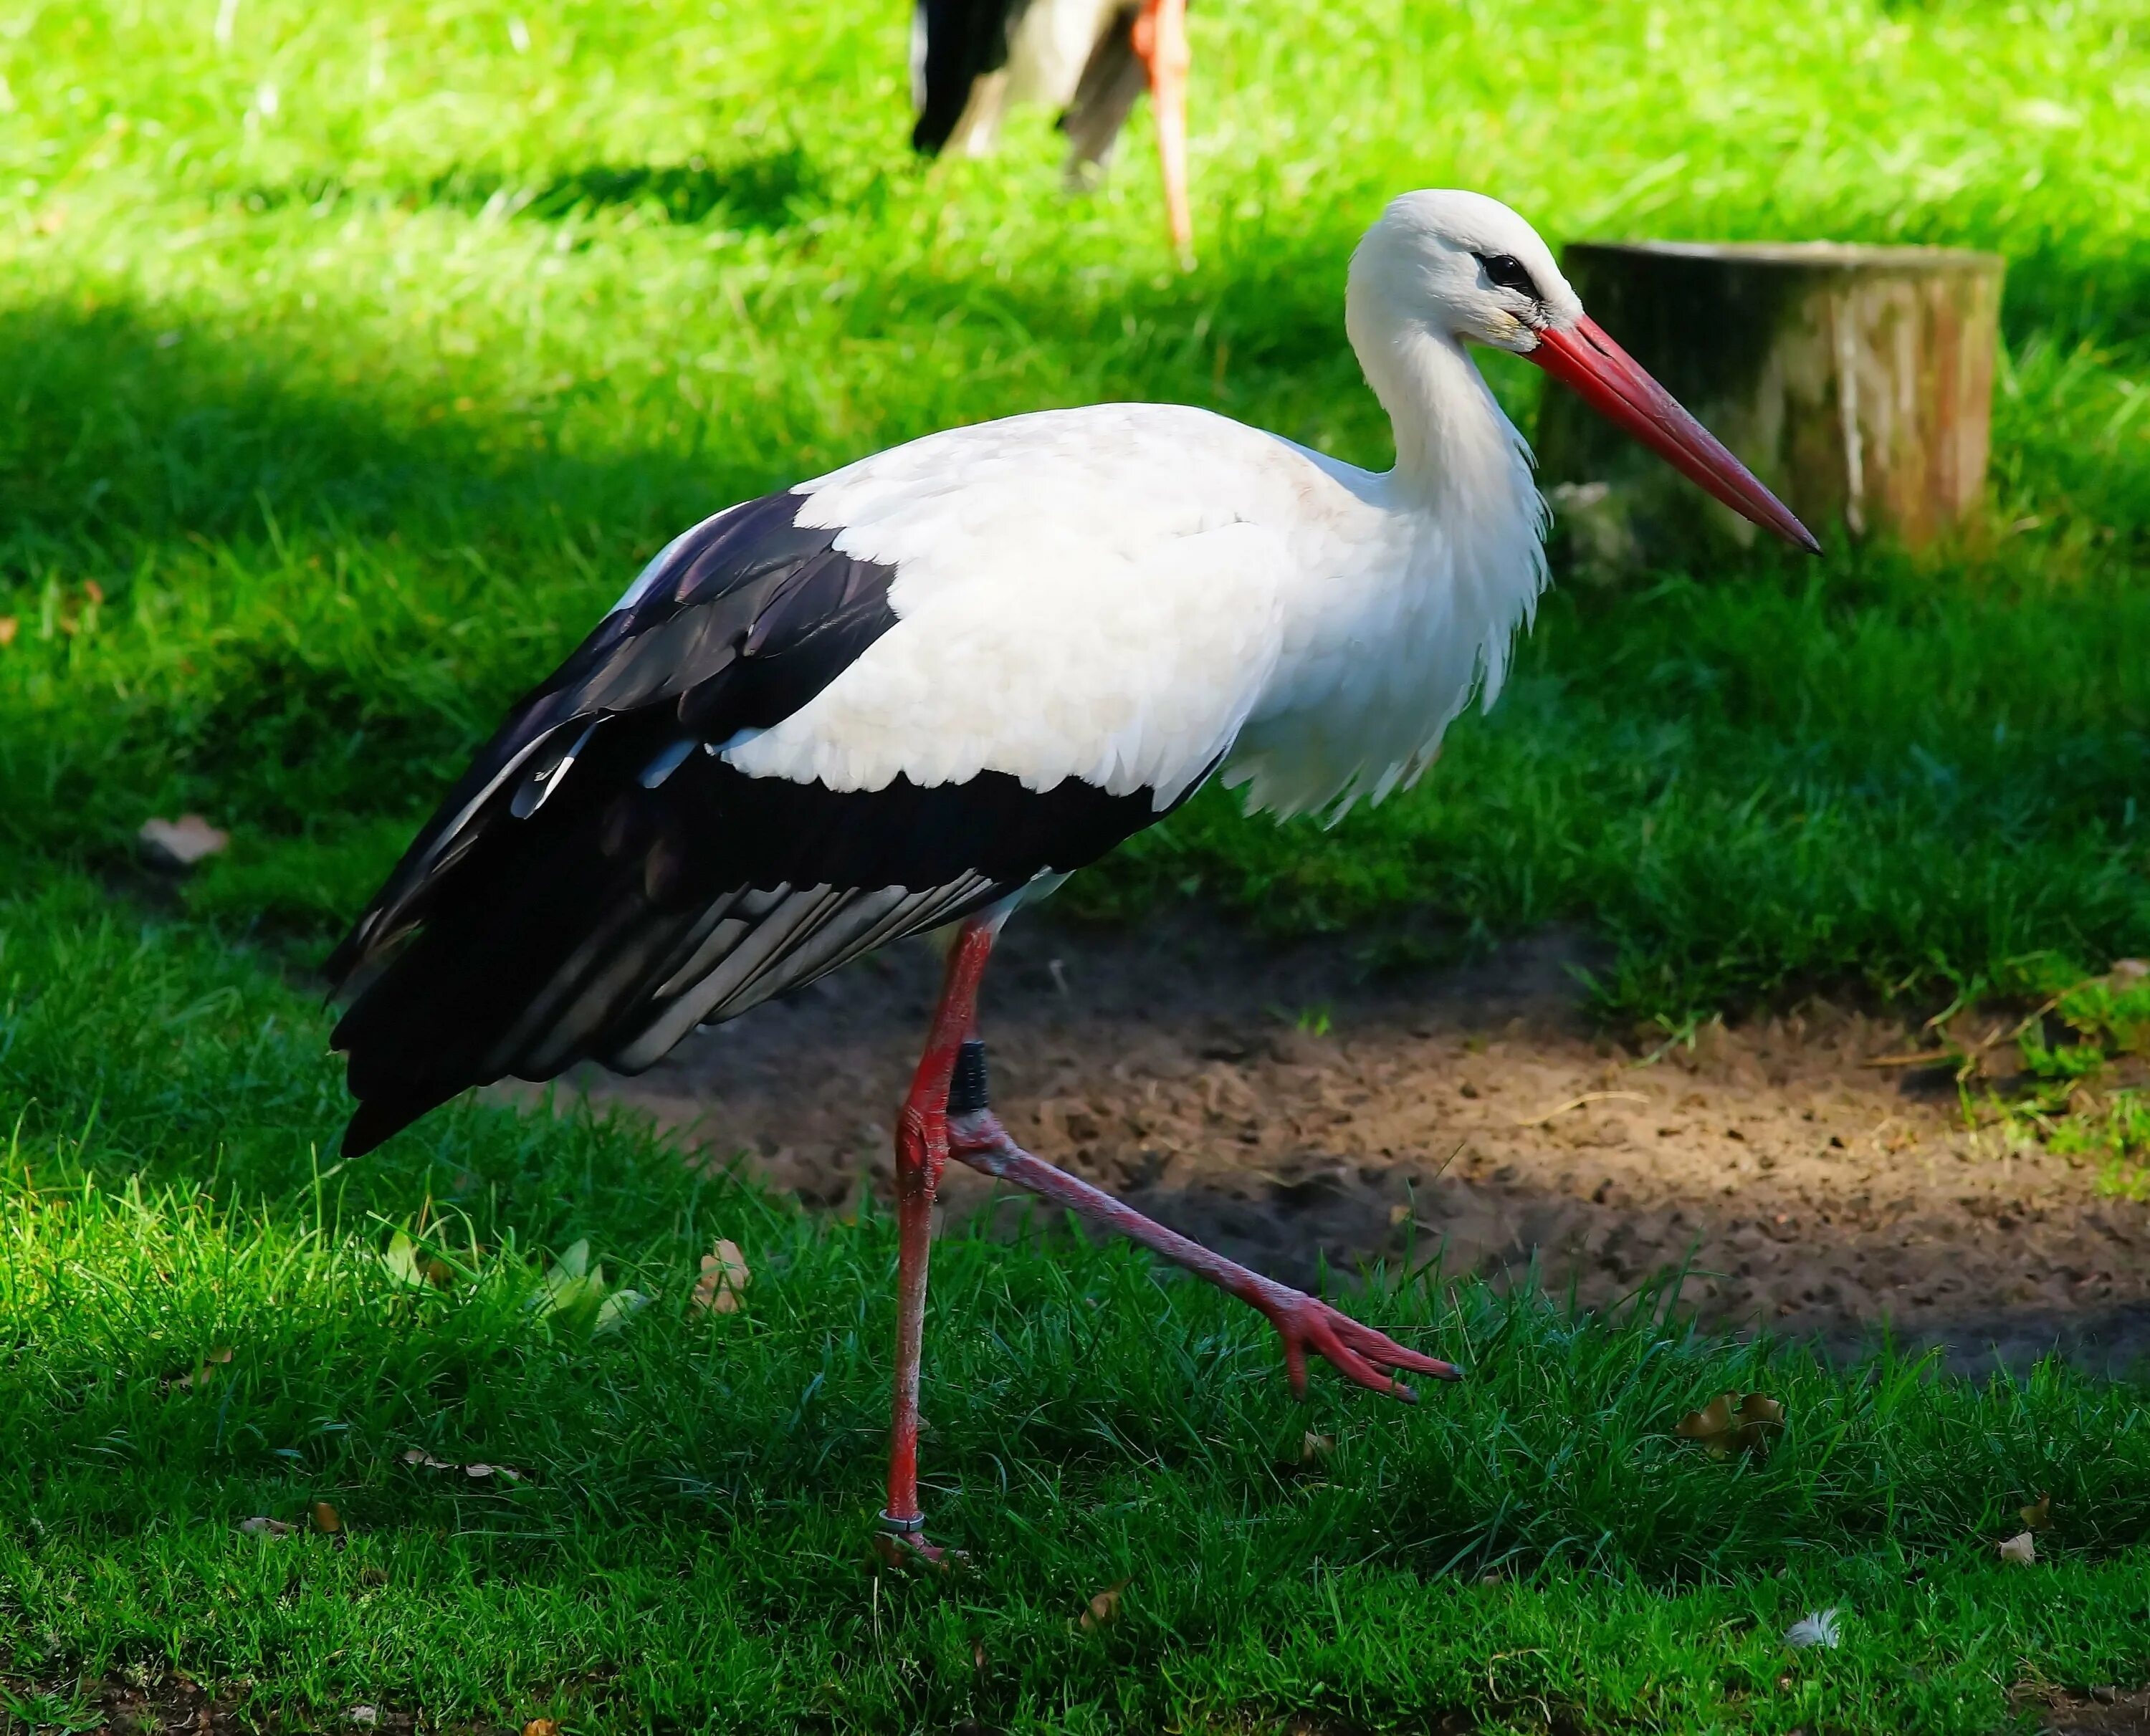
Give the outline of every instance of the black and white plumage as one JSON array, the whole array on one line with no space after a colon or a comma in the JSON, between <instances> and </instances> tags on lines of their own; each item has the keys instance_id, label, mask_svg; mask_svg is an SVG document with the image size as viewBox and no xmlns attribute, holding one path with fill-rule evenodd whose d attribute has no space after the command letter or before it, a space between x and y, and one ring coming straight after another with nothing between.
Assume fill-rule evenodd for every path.
<instances>
[{"instance_id":1,"label":"black and white plumage","mask_svg":"<svg viewBox=\"0 0 2150 1736\"><path fill-rule=\"evenodd\" d=\"M1395 467L1372 474L1204 410L1119 404L1042 413L934 434L707 520L663 550L573 657L512 711L331 959L356 1110L344 1149L361 1153L463 1088L511 1074L541 1080L588 1056L629 1069L652 1063L696 1024L719 1022L905 933L958 925L924 1054L897 1122L897 1368L883 1542L898 1557L936 1560L917 1502L918 1384L934 1191L951 1156L1131 1237L1259 1309L1278 1328L1295 1386L1311 1351L1367 1388L1410 1399L1401 1373L1454 1378L1454 1366L1209 1252L1016 1147L988 1104L977 993L999 924L1019 902L1169 811L1214 772L1279 814L1378 799L1427 766L1446 727L1476 693L1490 704L1546 576L1528 452L1476 371L1467 346L1495 345L1537 362L1734 508L1800 546L1815 546L1798 521L1586 316L1542 239L1505 206L1468 193L1417 193L1394 201L1352 258L1346 329L1396 435Z\"/></svg>"},{"instance_id":2,"label":"black and white plumage","mask_svg":"<svg viewBox=\"0 0 2150 1736\"><path fill-rule=\"evenodd\" d=\"M1155 107L1161 169L1171 239L1184 257L1193 247L1185 156L1186 44L1184 0L916 0L911 43L914 149L931 156L947 149L977 157L995 148L1005 112L1012 104L1035 101L1054 107L1070 145L1066 170L1070 184L1084 185L1101 170L1142 93L1150 90Z\"/></svg>"},{"instance_id":3,"label":"black and white plumage","mask_svg":"<svg viewBox=\"0 0 2150 1736\"><path fill-rule=\"evenodd\" d=\"M543 1080L587 1058L629 1071L651 1064L695 1025L716 1023L891 939L1012 901L1095 858L1173 808L1219 767L1253 807L1285 815L1380 797L1416 776L1474 691L1490 704L1546 573L1527 453L1466 354L1471 341L1507 347L1546 365L1740 510L1792 538L1806 533L1583 314L1542 242L1512 211L1471 194L1417 194L1396 200L1353 257L1345 322L1397 435L1396 468L1371 474L1205 410L1158 404L1093 405L944 430L711 517L661 551L580 649L512 711L328 964L348 1008L333 1034L359 1103L345 1145L360 1152L469 1086L510 1075Z\"/></svg>"},{"instance_id":4,"label":"black and white plumage","mask_svg":"<svg viewBox=\"0 0 2150 1736\"><path fill-rule=\"evenodd\" d=\"M956 920L1048 876L1082 868L1158 818L1153 791L1109 792L1074 778L1034 793L1003 771L923 786L900 772L871 792L746 773L718 752L796 714L899 622L888 599L895 567L839 551L840 528L799 522L810 496L786 491L727 510L679 537L651 563L627 600L555 674L517 705L328 964L331 978L361 989L332 1040L351 1054L350 1087L361 1101L344 1145L356 1154L472 1084L504 1076L543 1080L588 1058L631 1073L651 1064L696 1025L719 1022L892 940Z\"/></svg>"}]
</instances>

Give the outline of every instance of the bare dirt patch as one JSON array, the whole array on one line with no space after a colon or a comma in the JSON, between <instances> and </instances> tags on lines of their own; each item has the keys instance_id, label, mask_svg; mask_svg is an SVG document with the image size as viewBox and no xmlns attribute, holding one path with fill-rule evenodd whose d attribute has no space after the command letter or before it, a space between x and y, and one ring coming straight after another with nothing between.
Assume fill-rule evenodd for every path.
<instances>
[{"instance_id":1,"label":"bare dirt patch","mask_svg":"<svg viewBox=\"0 0 2150 1736\"><path fill-rule=\"evenodd\" d=\"M2019 1714L2033 1713L2039 1736L2150 1736L2150 1688L2131 1693L2108 1685L2077 1692L2055 1688L2021 1688L2011 1695L2011 1708Z\"/></svg>"},{"instance_id":2,"label":"bare dirt patch","mask_svg":"<svg viewBox=\"0 0 2150 1736\"><path fill-rule=\"evenodd\" d=\"M1920 1044L1905 1024L1823 1004L1729 1030L1718 1025L1651 1059L1592 1031L1567 966L1580 956L1572 937L1548 933L1476 967L1365 979L1346 947L1265 943L1219 924L1176 923L1111 934L1056 923L1042 911L1011 925L987 989L995 1104L1018 1140L1159 1219L1284 1281L1310 1283L1321 1260L1347 1273L1366 1260L1425 1261L1513 1281L1535 1261L1547 1286L1602 1304L1687 1261L1684 1299L1708 1324L1812 1335L1848 1351L1892 1329L1900 1344L1946 1343L1956 1366L2020 1366L2056 1345L2085 1366L2116 1370L2150 1356L2150 1206L2099 1195L2089 1170L1964 1123L1950 1074L1866 1064ZM637 1079L588 1072L583 1089L639 1107L719 1160L739 1155L775 1185L822 1206L888 1191L891 1130L938 974L922 942L895 949L691 1042ZM943 1200L956 1218L995 1205L987 1180L951 1166Z\"/></svg>"}]
</instances>

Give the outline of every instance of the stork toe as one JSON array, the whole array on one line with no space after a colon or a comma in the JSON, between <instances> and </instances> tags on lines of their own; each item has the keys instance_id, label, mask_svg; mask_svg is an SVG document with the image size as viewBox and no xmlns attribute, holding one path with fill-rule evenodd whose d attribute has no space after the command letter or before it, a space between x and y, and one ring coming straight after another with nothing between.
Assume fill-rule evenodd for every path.
<instances>
[{"instance_id":1,"label":"stork toe","mask_svg":"<svg viewBox=\"0 0 2150 1736\"><path fill-rule=\"evenodd\" d=\"M964 1551L940 1547L929 1542L921 1532L899 1533L877 1528L871 1537L874 1553L886 1565L893 1569L924 1569L947 1576L966 1565L969 1557Z\"/></svg>"},{"instance_id":2,"label":"stork toe","mask_svg":"<svg viewBox=\"0 0 2150 1736\"><path fill-rule=\"evenodd\" d=\"M1280 1334L1288 1376L1295 1394L1304 1396L1306 1388L1306 1352L1310 1349L1358 1385L1407 1402L1416 1402L1416 1391L1388 1371L1402 1370L1449 1381L1461 1378L1456 1366L1399 1345L1379 1331L1349 1317L1318 1298L1292 1291L1289 1299L1263 1310Z\"/></svg>"}]
</instances>

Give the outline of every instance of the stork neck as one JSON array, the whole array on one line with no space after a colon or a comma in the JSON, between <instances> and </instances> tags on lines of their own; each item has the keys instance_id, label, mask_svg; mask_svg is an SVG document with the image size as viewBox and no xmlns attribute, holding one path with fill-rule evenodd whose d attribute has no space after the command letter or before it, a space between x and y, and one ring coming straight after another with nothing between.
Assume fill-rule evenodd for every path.
<instances>
[{"instance_id":1,"label":"stork neck","mask_svg":"<svg viewBox=\"0 0 2150 1736\"><path fill-rule=\"evenodd\" d=\"M1347 307L1347 328L1366 379L1390 418L1397 456L1392 476L1400 496L1416 504L1433 508L1507 494L1517 460L1518 437L1461 342L1414 321L1394 317L1387 309L1355 303Z\"/></svg>"}]
</instances>

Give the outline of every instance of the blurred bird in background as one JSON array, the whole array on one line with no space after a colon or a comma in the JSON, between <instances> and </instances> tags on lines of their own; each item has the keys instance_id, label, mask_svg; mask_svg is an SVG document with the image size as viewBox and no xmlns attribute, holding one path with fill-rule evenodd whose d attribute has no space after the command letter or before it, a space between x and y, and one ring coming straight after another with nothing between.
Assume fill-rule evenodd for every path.
<instances>
[{"instance_id":1,"label":"blurred bird in background","mask_svg":"<svg viewBox=\"0 0 2150 1736\"><path fill-rule=\"evenodd\" d=\"M1070 140L1066 175L1072 186L1088 186L1097 178L1143 88L1151 92L1170 238L1183 263L1192 262L1193 236L1186 170L1186 90L1190 58L1185 28L1185 0L919 0L914 15L911 53L915 149L931 156L948 149L981 157L994 149L1007 107L1023 101L1051 103L1062 110L1058 125Z\"/></svg>"}]
</instances>

